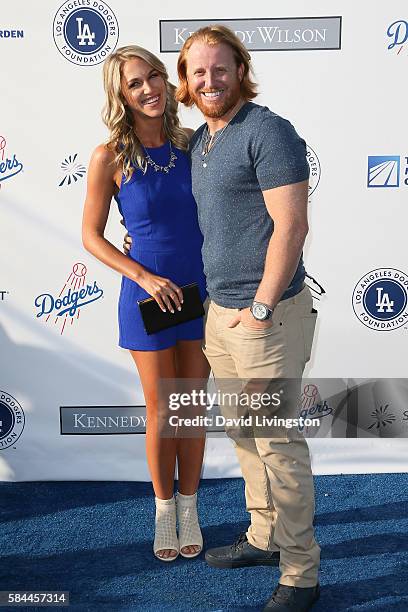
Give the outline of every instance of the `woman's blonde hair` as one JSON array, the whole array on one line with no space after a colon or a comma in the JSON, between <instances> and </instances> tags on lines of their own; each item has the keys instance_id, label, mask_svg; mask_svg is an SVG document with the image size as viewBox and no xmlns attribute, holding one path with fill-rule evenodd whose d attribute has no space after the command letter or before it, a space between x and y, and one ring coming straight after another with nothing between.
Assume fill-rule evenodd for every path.
<instances>
[{"instance_id":1,"label":"woman's blonde hair","mask_svg":"<svg viewBox=\"0 0 408 612\"><path fill-rule=\"evenodd\" d=\"M127 182L131 177L134 165L145 172L147 167L147 163L142 146L135 132L133 116L125 101L122 91L122 72L124 63L130 59L139 58L145 61L158 72L165 82L167 97L163 119L164 132L172 144L183 150L188 150L188 137L180 125L177 113L178 104L175 98L176 87L169 82L166 68L159 58L144 48L134 45L129 45L118 49L105 60L103 68L104 87L106 94L106 102L102 114L103 120L110 132L109 139L105 145L116 154L114 162L122 166Z\"/></svg>"},{"instance_id":2,"label":"woman's blonde hair","mask_svg":"<svg viewBox=\"0 0 408 612\"><path fill-rule=\"evenodd\" d=\"M187 55L188 51L194 42L198 41L203 42L208 45L226 44L232 49L237 66L242 64L244 68L243 77L241 83L241 96L245 101L249 101L253 99L257 96L257 84L251 78L253 74L250 54L237 36L227 27L220 25L209 25L198 30L191 35L185 42L180 52L177 67L179 79L179 85L176 92L176 99L188 107L192 106L194 102L188 91L187 70Z\"/></svg>"}]
</instances>

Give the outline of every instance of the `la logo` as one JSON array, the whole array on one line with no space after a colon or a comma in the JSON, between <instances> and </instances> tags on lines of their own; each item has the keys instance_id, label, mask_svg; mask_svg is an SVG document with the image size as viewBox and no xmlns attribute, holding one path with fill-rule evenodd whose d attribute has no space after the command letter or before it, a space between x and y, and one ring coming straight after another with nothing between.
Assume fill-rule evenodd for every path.
<instances>
[{"instance_id":1,"label":"la logo","mask_svg":"<svg viewBox=\"0 0 408 612\"><path fill-rule=\"evenodd\" d=\"M387 293L383 293L383 288L377 288L377 301L376 305L379 312L383 313L384 312L393 312L394 301L390 299L389 294Z\"/></svg>"},{"instance_id":2,"label":"la logo","mask_svg":"<svg viewBox=\"0 0 408 612\"><path fill-rule=\"evenodd\" d=\"M89 46L95 46L95 33L91 33L89 25L88 23L83 24L83 18L76 18L78 26L78 34L77 38L79 41L79 45L82 46L88 45Z\"/></svg>"}]
</instances>

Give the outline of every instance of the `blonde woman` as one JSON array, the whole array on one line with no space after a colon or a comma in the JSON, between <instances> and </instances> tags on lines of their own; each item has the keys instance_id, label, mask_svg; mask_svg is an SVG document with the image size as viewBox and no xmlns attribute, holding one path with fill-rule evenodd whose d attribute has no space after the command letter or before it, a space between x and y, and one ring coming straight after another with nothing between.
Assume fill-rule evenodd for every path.
<instances>
[{"instance_id":1,"label":"blonde woman","mask_svg":"<svg viewBox=\"0 0 408 612\"><path fill-rule=\"evenodd\" d=\"M147 459L155 494L156 508L154 554L162 561L174 561L179 554L190 559L201 552L203 543L196 510L197 491L202 465L205 441L204 437L177 439L162 438L159 433L158 381L164 378L207 378L209 366L202 352L203 320L197 319L148 336L143 326L137 301L152 296L163 310L181 309L183 300L181 286L194 282L198 283L202 300L206 297L205 280L201 256L202 236L198 226L196 206L192 193L190 164L187 151L192 130L183 129L179 123L173 85L169 81L164 64L154 55L141 47L125 46L110 55L104 65L104 84L107 100L102 117L110 132L108 143L97 146L90 161L83 221L83 244L90 253L123 276L119 304L119 345L129 350L138 370L145 397L147 414L146 441ZM126 256L103 236L112 199L116 200L132 242L130 256ZM176 501L174 494L174 478L177 461L179 488Z\"/></svg>"}]
</instances>

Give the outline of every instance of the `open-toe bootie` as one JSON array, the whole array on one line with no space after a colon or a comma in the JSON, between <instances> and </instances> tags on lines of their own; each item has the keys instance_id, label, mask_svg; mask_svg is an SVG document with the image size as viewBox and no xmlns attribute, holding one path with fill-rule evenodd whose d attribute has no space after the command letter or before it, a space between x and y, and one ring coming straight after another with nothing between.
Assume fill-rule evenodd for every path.
<instances>
[{"instance_id":1,"label":"open-toe bootie","mask_svg":"<svg viewBox=\"0 0 408 612\"><path fill-rule=\"evenodd\" d=\"M179 545L176 528L176 507L175 498L173 497L167 500L160 499L156 497L155 499L156 507L155 530L155 535L153 549L155 556L162 561L167 562L174 561L177 557L179 553ZM177 554L165 557L158 555L158 552L165 550L174 550Z\"/></svg>"},{"instance_id":2,"label":"open-toe bootie","mask_svg":"<svg viewBox=\"0 0 408 612\"><path fill-rule=\"evenodd\" d=\"M179 546L180 554L186 558L193 558L197 556L201 553L203 546L203 540L201 530L199 524L197 510L197 492L193 495L184 495L178 492L177 497L177 512L179 535ZM188 546L199 546L201 549L194 553L185 553L182 549Z\"/></svg>"}]
</instances>

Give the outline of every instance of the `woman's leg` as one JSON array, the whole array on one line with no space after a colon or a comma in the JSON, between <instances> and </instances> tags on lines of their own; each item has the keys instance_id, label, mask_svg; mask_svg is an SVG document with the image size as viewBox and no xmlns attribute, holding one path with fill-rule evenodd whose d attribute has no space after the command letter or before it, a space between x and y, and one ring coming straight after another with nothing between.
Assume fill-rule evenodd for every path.
<instances>
[{"instance_id":1,"label":"woman's leg","mask_svg":"<svg viewBox=\"0 0 408 612\"><path fill-rule=\"evenodd\" d=\"M182 438L178 439L177 448L179 491L185 495L193 495L197 490L201 473L205 442L205 436L201 438ZM194 340L186 341L179 341L176 346L176 370L178 378L182 378L201 379L205 380L209 377L210 368L206 359L202 351L202 340Z\"/></svg>"},{"instance_id":2,"label":"woman's leg","mask_svg":"<svg viewBox=\"0 0 408 612\"><path fill-rule=\"evenodd\" d=\"M177 439L160 437L159 428L160 407L158 395L158 380L165 378L176 378L175 347L156 351L130 351L135 362L140 376L146 404L146 447L147 461L155 494L159 499L170 499L174 493L174 480L177 445ZM165 558L176 555L175 550L164 549L159 555Z\"/></svg>"},{"instance_id":3,"label":"woman's leg","mask_svg":"<svg viewBox=\"0 0 408 612\"><path fill-rule=\"evenodd\" d=\"M205 444L205 434L203 437L187 438L179 438L177 442L178 484L179 492L185 495L193 495L197 490L201 474ZM202 351L202 340L194 340L186 341L179 341L176 346L176 370L178 378L186 378L206 380L208 379L210 368L206 359ZM199 551L200 547L194 545L183 547L182 551L188 554L192 554Z\"/></svg>"}]
</instances>

